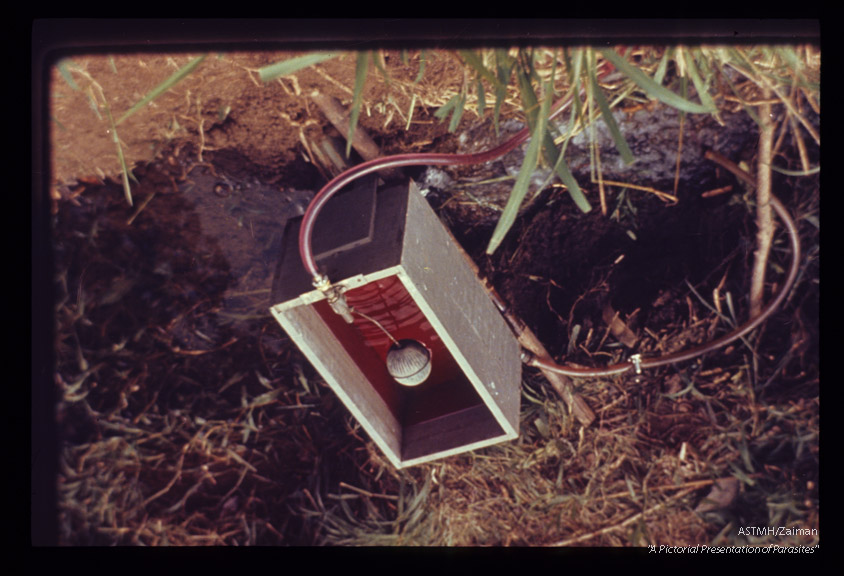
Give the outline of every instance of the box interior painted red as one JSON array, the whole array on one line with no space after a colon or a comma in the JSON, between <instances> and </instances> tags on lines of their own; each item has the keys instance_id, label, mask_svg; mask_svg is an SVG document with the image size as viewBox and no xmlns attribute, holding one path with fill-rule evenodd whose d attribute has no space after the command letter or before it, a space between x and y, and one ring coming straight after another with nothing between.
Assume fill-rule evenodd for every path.
<instances>
[{"instance_id":1,"label":"box interior painted red","mask_svg":"<svg viewBox=\"0 0 844 576\"><path fill-rule=\"evenodd\" d=\"M313 304L315 309L346 351L364 373L371 384L403 427L448 415L484 403L462 371L442 340L397 276L391 276L345 292L347 303L356 310L375 320L396 339L413 339L422 343L431 352L432 372L427 381L415 387L401 386L387 373L385 357L393 341L376 324L360 315L355 315L354 324L348 324L332 310L325 300Z\"/></svg>"}]
</instances>

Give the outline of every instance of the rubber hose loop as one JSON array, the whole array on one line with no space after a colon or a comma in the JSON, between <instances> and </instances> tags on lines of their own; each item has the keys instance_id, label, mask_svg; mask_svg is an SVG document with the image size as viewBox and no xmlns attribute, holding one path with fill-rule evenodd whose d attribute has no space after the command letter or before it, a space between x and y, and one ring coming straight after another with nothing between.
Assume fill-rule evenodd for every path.
<instances>
[{"instance_id":1,"label":"rubber hose loop","mask_svg":"<svg viewBox=\"0 0 844 576\"><path fill-rule=\"evenodd\" d=\"M320 273L312 251L312 236L317 216L331 197L356 179L381 170L423 165L436 166L481 164L498 158L516 148L530 137L530 127L525 127L507 141L489 150L470 154L432 153L411 153L394 155L371 160L350 168L327 183L312 200L304 214L299 233L299 248L301 260L306 271L316 279L320 278ZM554 105L549 120L554 118L564 111L571 103L571 98L561 100Z\"/></svg>"},{"instance_id":2,"label":"rubber hose loop","mask_svg":"<svg viewBox=\"0 0 844 576\"><path fill-rule=\"evenodd\" d=\"M776 295L756 316L726 335L704 345L655 358L646 358L640 357L635 361L630 360L602 368L583 368L557 364L554 360L530 357L525 364L571 377L595 377L620 375L637 366L643 370L686 361L726 346L751 332L774 313L791 290L798 276L801 253L799 237L794 221L780 201L772 196L770 200L771 205L787 229L791 242L792 260L786 281Z\"/></svg>"}]
</instances>

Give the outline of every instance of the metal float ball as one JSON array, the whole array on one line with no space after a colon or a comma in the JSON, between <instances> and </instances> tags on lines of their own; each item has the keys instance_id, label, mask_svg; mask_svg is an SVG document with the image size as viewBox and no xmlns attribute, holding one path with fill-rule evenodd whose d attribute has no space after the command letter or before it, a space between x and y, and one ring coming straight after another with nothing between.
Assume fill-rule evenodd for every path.
<instances>
[{"instance_id":1,"label":"metal float ball","mask_svg":"<svg viewBox=\"0 0 844 576\"><path fill-rule=\"evenodd\" d=\"M416 386L423 383L430 375L432 368L430 353L427 348L415 340L405 339L393 344L387 354L386 361L388 372L398 383L407 386Z\"/></svg>"}]
</instances>

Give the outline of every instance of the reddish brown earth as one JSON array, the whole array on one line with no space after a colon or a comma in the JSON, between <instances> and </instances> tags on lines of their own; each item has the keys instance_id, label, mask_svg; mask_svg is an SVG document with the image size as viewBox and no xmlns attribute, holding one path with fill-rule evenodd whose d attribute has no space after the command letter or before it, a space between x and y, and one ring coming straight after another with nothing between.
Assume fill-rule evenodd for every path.
<instances>
[{"instance_id":1,"label":"reddish brown earth","mask_svg":"<svg viewBox=\"0 0 844 576\"><path fill-rule=\"evenodd\" d=\"M197 477L171 484L171 491L150 502L124 500L114 512L141 543L159 542L133 508L184 528L192 537L235 524L234 513L261 521L260 542L309 543L319 529L291 513L292 502L310 508L310 495L367 477L373 490L382 489L378 456L370 454L344 411L267 312L280 226L286 217L297 214L330 174L313 153L324 141L344 141L309 95L315 90L351 104L356 56L347 53L266 84L257 77L259 68L293 56L285 52L235 52L209 55L192 74L116 127L127 165L132 168L132 207L124 197L117 151L101 95L115 119L198 54L129 54L73 56L64 77L56 67L50 74L49 119L56 334L56 378L60 395L83 376L86 403L60 398L58 414L62 449L80 475L87 468L77 449L91 450L135 432L116 433L114 426L142 427L149 462L134 477L148 498L170 483L182 446L157 432L166 429L207 437L217 420L253 470L247 476L227 452L190 452L185 474L209 466L217 479L179 509L179 496L188 493ZM518 167L518 154L496 166L448 172L459 185L449 190L434 190L428 199L517 312L535 328L554 355L563 356L574 324L600 338L604 307L613 306L640 333L706 338L682 328L701 306L689 298L686 280L712 288L728 277L721 289L744 295L747 265L752 259L753 218L746 205L725 195L705 202L697 190L685 189L679 205L670 206L652 196L636 195L622 205L615 195L608 213L579 214L561 188L550 188L528 206L499 252L488 258L482 252L509 188L481 192L466 183L498 176ZM413 151L455 151L496 141L490 121L480 121L471 104L453 135L433 114L466 82L465 67L453 52L429 52L420 80L420 52L385 51L381 62L389 78L370 65L359 123L385 154ZM788 350L791 340L805 339L779 380L811 398L816 389L817 293L804 284L786 316L796 319L766 329L767 350ZM114 537L69 497L62 502L64 543L126 543L129 536ZM262 436L239 437L248 413L242 404L271 391L278 396L255 413ZM669 439L672 446L703 444L700 429L688 429ZM812 190L795 188L789 202L812 206ZM520 119L516 96L504 103L502 118ZM754 149L736 145L736 159L752 159ZM581 183L597 208L596 191L587 178ZM724 175L710 169L711 187L723 184ZM634 414L637 404L625 402L619 407ZM604 361L603 353L582 362Z\"/></svg>"}]
</instances>

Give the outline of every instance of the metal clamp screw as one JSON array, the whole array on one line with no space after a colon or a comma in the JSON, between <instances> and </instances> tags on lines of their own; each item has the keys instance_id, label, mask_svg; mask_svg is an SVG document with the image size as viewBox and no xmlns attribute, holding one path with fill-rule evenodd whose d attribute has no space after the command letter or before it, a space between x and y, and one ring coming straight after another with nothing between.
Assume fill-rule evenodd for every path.
<instances>
[{"instance_id":1,"label":"metal clamp screw","mask_svg":"<svg viewBox=\"0 0 844 576\"><path fill-rule=\"evenodd\" d=\"M629 360L633 364L635 371L636 375L641 375L642 373L641 363L642 359L641 354L638 353L631 356Z\"/></svg>"},{"instance_id":2,"label":"metal clamp screw","mask_svg":"<svg viewBox=\"0 0 844 576\"><path fill-rule=\"evenodd\" d=\"M314 277L313 286L324 294L330 306L334 312L343 317L346 322L350 324L354 323L353 310L348 304L345 297L337 286L333 285L325 274Z\"/></svg>"}]
</instances>

